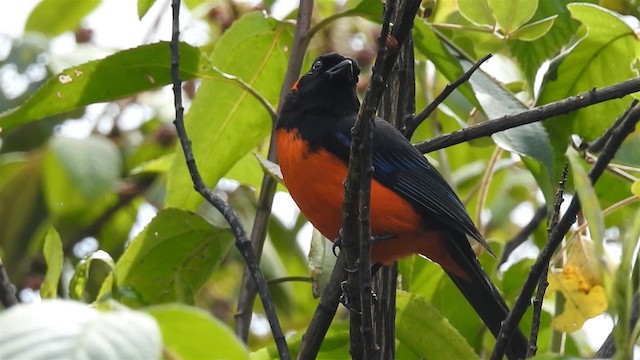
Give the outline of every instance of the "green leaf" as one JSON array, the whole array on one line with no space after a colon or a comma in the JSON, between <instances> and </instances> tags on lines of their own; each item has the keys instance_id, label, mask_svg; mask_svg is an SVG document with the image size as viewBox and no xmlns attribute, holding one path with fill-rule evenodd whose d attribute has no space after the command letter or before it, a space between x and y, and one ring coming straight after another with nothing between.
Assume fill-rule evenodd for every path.
<instances>
[{"instance_id":1,"label":"green leaf","mask_svg":"<svg viewBox=\"0 0 640 360\"><path fill-rule=\"evenodd\" d=\"M310 248L308 256L308 265L311 272L312 284L313 284L312 289L314 297L318 297L321 296L330 278L334 266L336 262L336 258L332 251L332 245L318 230L314 229L312 233L310 244Z\"/></svg>"},{"instance_id":2,"label":"green leaf","mask_svg":"<svg viewBox=\"0 0 640 360\"><path fill-rule=\"evenodd\" d=\"M420 20L415 20L413 33L414 39L414 45L417 51L435 64L437 70L445 76L449 81L453 82L463 75L464 71L458 60L451 52L447 50L446 46L436 34L432 28L424 21ZM468 83L464 83L456 89L462 93L469 101L473 103L477 102L470 85Z\"/></svg>"},{"instance_id":3,"label":"green leaf","mask_svg":"<svg viewBox=\"0 0 640 360\"><path fill-rule=\"evenodd\" d=\"M65 164L59 155L51 148L44 154L44 195L49 212L55 219L58 230L64 232L67 226L74 228L86 224L97 217L108 207L117 201L115 193L110 190L119 176L120 169L116 172L109 169L113 164L105 169L98 167L102 154L99 150L102 146L106 149L108 145L93 145L91 139L95 138L99 142L109 141L99 136L93 136L87 139L56 138L52 139L51 144L57 143L60 153L65 159ZM87 154L72 152L76 150L83 151L92 147L93 156L86 156ZM99 179L97 184L92 183L93 179ZM115 155L119 158L113 162L120 162L119 154ZM79 164L73 163L77 156ZM61 218L66 224L60 223Z\"/></svg>"},{"instance_id":4,"label":"green leaf","mask_svg":"<svg viewBox=\"0 0 640 360\"><path fill-rule=\"evenodd\" d=\"M604 233L605 229L604 218L600 206L599 201L587 172L583 169L583 162L577 151L570 147L566 154L570 165L575 187L583 213L588 223L589 231L590 235L596 246L598 258L604 255Z\"/></svg>"},{"instance_id":5,"label":"green leaf","mask_svg":"<svg viewBox=\"0 0 640 360\"><path fill-rule=\"evenodd\" d=\"M583 24L583 30L586 34L574 47L553 61L544 79L538 103L545 104L565 98L596 87L604 87L636 77L630 66L640 54L640 42L637 38L633 29L628 26L619 15L595 5L575 3L568 6L572 15ZM622 99L608 101L543 122L549 133L554 151L557 173L564 158L564 154L571 134L577 134L587 141L591 141L602 134L628 106L629 96Z\"/></svg>"},{"instance_id":6,"label":"green leaf","mask_svg":"<svg viewBox=\"0 0 640 360\"><path fill-rule=\"evenodd\" d=\"M85 0L81 1L73 0L41 0L28 17L25 27L25 32L32 31L41 33L51 37L59 35L67 31L72 31L78 28L82 19L100 5L101 0Z\"/></svg>"},{"instance_id":7,"label":"green leaf","mask_svg":"<svg viewBox=\"0 0 640 360\"><path fill-rule=\"evenodd\" d=\"M553 199L553 193L551 181L547 174L554 174L553 153L549 137L544 127L539 123L533 123L495 133L491 136L494 142L505 150L529 157L540 163L544 169L536 167L537 171L532 171L540 185L542 190L548 190L544 194L546 199ZM524 105L512 94L504 89L501 85L479 68L469 80L483 110L490 119L495 119L507 115L527 110L528 108ZM469 60L461 57L460 62L465 71L473 65Z\"/></svg>"},{"instance_id":8,"label":"green leaf","mask_svg":"<svg viewBox=\"0 0 640 360\"><path fill-rule=\"evenodd\" d=\"M44 280L40 289L40 294L43 299L48 298L56 298L58 291L58 285L62 272L64 256L63 255L62 243L59 233L51 226L47 231L45 238L43 251L47 267L47 271Z\"/></svg>"},{"instance_id":9,"label":"green leaf","mask_svg":"<svg viewBox=\"0 0 640 360\"><path fill-rule=\"evenodd\" d=\"M132 241L116 264L117 284L119 293L132 293L137 295L135 301L127 301L135 306L164 303L179 301L192 303L194 294L198 291L218 266L234 241L230 230L216 228L197 215L176 209L166 209L159 212L141 233ZM102 295L110 291L110 281L106 281L101 291ZM122 294L111 294L116 297Z\"/></svg>"},{"instance_id":10,"label":"green leaf","mask_svg":"<svg viewBox=\"0 0 640 360\"><path fill-rule=\"evenodd\" d=\"M520 40L529 42L538 39L548 33L552 27L558 15L555 15L529 24L528 24L519 28L511 33L510 34L509 38L515 40Z\"/></svg>"},{"instance_id":11,"label":"green leaf","mask_svg":"<svg viewBox=\"0 0 640 360\"><path fill-rule=\"evenodd\" d=\"M201 174L205 182L210 186L214 186L221 177L239 160L267 137L272 127L272 119L259 102L246 91L228 81L215 81L204 79L185 119L185 125L193 147L193 152ZM280 87L273 84L280 84L285 74L288 57L288 52L292 39L292 24L282 23L257 12L247 14L233 24L221 37L213 51L210 61L220 70L238 77L256 90L264 99L273 104L278 102ZM166 207L174 207L193 210L203 201L200 195L193 190L193 185L183 155L177 155L168 174Z\"/></svg>"},{"instance_id":12,"label":"green leaf","mask_svg":"<svg viewBox=\"0 0 640 360\"><path fill-rule=\"evenodd\" d=\"M144 310L156 320L160 328L164 346L176 357L184 359L248 359L249 355L245 345L237 338L229 327L203 310L193 307L177 304L169 304L150 307Z\"/></svg>"},{"instance_id":13,"label":"green leaf","mask_svg":"<svg viewBox=\"0 0 640 360\"><path fill-rule=\"evenodd\" d=\"M533 92L534 80L537 73L542 64L549 59L557 54L568 42L578 28L579 23L571 18L570 14L565 5L572 0L546 0L540 2L536 13L532 19L534 21L538 21L551 16L558 16L550 30L546 35L533 41L528 41L518 40L508 41L507 45L522 69L525 75L529 85L530 91Z\"/></svg>"},{"instance_id":14,"label":"green leaf","mask_svg":"<svg viewBox=\"0 0 640 360\"><path fill-rule=\"evenodd\" d=\"M161 42L118 52L103 59L89 62L63 70L61 73L51 78L31 97L18 108L0 114L0 126L5 130L52 115L64 113L90 104L114 100L163 86L170 83L170 54L168 42ZM202 72L207 70L206 60L198 49L183 43L180 47L180 76L182 80L192 79Z\"/></svg>"},{"instance_id":15,"label":"green leaf","mask_svg":"<svg viewBox=\"0 0 640 360\"><path fill-rule=\"evenodd\" d=\"M635 180L631 187L631 191L634 195L639 196L640 196L640 180Z\"/></svg>"},{"instance_id":16,"label":"green leaf","mask_svg":"<svg viewBox=\"0 0 640 360\"><path fill-rule=\"evenodd\" d=\"M484 26L491 27L495 25L495 20L493 16L492 11L488 4L487 0L458 0L457 2L459 11L462 16L469 21L474 24L478 26Z\"/></svg>"},{"instance_id":17,"label":"green leaf","mask_svg":"<svg viewBox=\"0 0 640 360\"><path fill-rule=\"evenodd\" d=\"M138 14L139 19L142 19L144 16L153 5L155 2L155 0L138 0L137 6Z\"/></svg>"},{"instance_id":18,"label":"green leaf","mask_svg":"<svg viewBox=\"0 0 640 360\"><path fill-rule=\"evenodd\" d=\"M0 246L2 253L2 259L10 274L25 263L29 245L28 239L30 239L40 224L44 220L46 209L42 196L42 169L43 157L41 152L33 151L27 156L15 154L5 154L0 157Z\"/></svg>"},{"instance_id":19,"label":"green leaf","mask_svg":"<svg viewBox=\"0 0 640 360\"><path fill-rule=\"evenodd\" d=\"M0 326L2 333L0 340L2 359L161 359L162 340L158 326L152 317L144 313L127 310L109 311L104 312L74 301L48 300L41 303L35 303L18 305L0 313Z\"/></svg>"},{"instance_id":20,"label":"green leaf","mask_svg":"<svg viewBox=\"0 0 640 360\"><path fill-rule=\"evenodd\" d=\"M423 298L403 291L398 291L396 301L396 337L400 343L408 347L417 355L424 358L445 359L477 359L478 357L468 343L448 321L427 301Z\"/></svg>"},{"instance_id":21,"label":"green leaf","mask_svg":"<svg viewBox=\"0 0 640 360\"><path fill-rule=\"evenodd\" d=\"M488 0L488 4L500 28L503 32L506 35L519 28L533 17L538 7L538 0Z\"/></svg>"},{"instance_id":22,"label":"green leaf","mask_svg":"<svg viewBox=\"0 0 640 360\"><path fill-rule=\"evenodd\" d=\"M88 202L94 201L110 190L115 184L122 170L122 162L119 151L113 142L102 136L94 135L84 139L80 139L64 137L54 137L50 144L51 150L58 160L71 181L75 184Z\"/></svg>"},{"instance_id":23,"label":"green leaf","mask_svg":"<svg viewBox=\"0 0 640 360\"><path fill-rule=\"evenodd\" d=\"M87 302L92 302L97 299L99 291L105 280L115 272L115 265L114 261L109 254L101 250L99 250L92 253L79 262L69 284L69 297L72 299Z\"/></svg>"}]
</instances>

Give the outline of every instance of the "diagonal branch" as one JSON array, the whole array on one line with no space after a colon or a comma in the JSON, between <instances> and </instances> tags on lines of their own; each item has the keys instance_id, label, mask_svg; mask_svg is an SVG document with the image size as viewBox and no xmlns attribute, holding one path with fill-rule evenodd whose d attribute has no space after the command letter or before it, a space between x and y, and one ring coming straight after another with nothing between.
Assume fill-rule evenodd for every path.
<instances>
[{"instance_id":1,"label":"diagonal branch","mask_svg":"<svg viewBox=\"0 0 640 360\"><path fill-rule=\"evenodd\" d=\"M443 91L421 112L410 118L407 122L405 132L405 137L410 139L417 128L454 90L465 82L468 81L472 74L485 62L492 57L492 54L488 54L479 60L459 78L452 83L446 85Z\"/></svg>"},{"instance_id":2,"label":"diagonal branch","mask_svg":"<svg viewBox=\"0 0 640 360\"><path fill-rule=\"evenodd\" d=\"M632 93L640 91L640 78L635 78L617 84L600 89L593 89L587 92L555 102L537 107L518 113L487 121L455 131L449 134L416 144L416 148L423 153L427 153L439 149L482 137L491 135L497 132L535 122L545 120L558 115L564 114L605 101L623 97Z\"/></svg>"},{"instance_id":3,"label":"diagonal branch","mask_svg":"<svg viewBox=\"0 0 640 360\"><path fill-rule=\"evenodd\" d=\"M300 3L293 41L287 69L281 89L278 110L280 109L291 87L298 77L300 73L305 52L309 42L304 36L310 25L313 9L313 0L302 0ZM251 234L251 242L259 260L266 236L273 200L276 190L276 182L271 175L265 172L263 179L255 217ZM236 316L236 334L246 342L248 338L256 290L250 275L247 269L243 275L242 284L238 300L238 308ZM277 158L275 142L275 131L272 131L267 159L272 162L276 162Z\"/></svg>"},{"instance_id":4,"label":"diagonal branch","mask_svg":"<svg viewBox=\"0 0 640 360\"><path fill-rule=\"evenodd\" d=\"M533 292L544 270L548 265L554 252L560 244L564 236L575 221L577 214L580 209L580 203L578 197L574 196L568 208L556 227L552 230L547 242L531 269L513 308L503 323L502 327L490 359L496 360L501 359L509 342L511 335L530 304ZM620 125L613 130L609 139L606 143L600 156L589 173L590 180L594 185L604 171L625 138L634 131L636 125L640 118L640 106L636 106L627 115Z\"/></svg>"},{"instance_id":5,"label":"diagonal branch","mask_svg":"<svg viewBox=\"0 0 640 360\"><path fill-rule=\"evenodd\" d=\"M196 190L211 204L220 212L228 223L236 239L236 246L242 255L257 286L278 350L281 359L290 359L288 347L275 310L268 287L259 267L258 261L242 224L235 210L211 191L203 181L198 170L184 123L184 109L182 104L181 81L179 77L179 22L180 0L172 0L172 37L170 45L171 51L171 77L173 85L175 114L176 117L174 121L190 174Z\"/></svg>"}]
</instances>

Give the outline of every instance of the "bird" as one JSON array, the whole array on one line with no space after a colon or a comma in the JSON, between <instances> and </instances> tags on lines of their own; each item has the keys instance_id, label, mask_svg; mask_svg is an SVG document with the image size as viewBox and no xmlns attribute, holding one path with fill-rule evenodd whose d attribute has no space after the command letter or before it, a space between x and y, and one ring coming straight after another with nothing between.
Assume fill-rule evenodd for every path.
<instances>
[{"instance_id":1,"label":"bird","mask_svg":"<svg viewBox=\"0 0 640 360\"><path fill-rule=\"evenodd\" d=\"M503 322L510 310L499 292L480 265L470 244L469 237L490 252L489 246L474 224L461 201L449 184L417 149L398 130L385 120L375 117L373 129L372 158L373 167L370 196L370 216L372 240L371 259L373 264L386 265L413 254L421 255L440 265L472 306L496 338ZM283 104L276 126L276 147L283 180L291 196L307 219L328 239L340 239L345 180L347 175L352 133L360 105L356 90L360 68L355 59L336 53L328 53L317 58L309 69L292 87ZM518 328L513 335L507 351L508 359L525 359L529 341Z\"/></svg>"}]
</instances>

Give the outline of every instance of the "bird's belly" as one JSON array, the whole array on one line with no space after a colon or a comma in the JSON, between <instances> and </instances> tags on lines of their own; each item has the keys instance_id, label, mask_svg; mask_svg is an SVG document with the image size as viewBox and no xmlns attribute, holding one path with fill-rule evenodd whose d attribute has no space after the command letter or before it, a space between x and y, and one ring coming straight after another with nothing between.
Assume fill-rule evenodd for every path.
<instances>
[{"instance_id":1,"label":"bird's belly","mask_svg":"<svg viewBox=\"0 0 640 360\"><path fill-rule=\"evenodd\" d=\"M326 237L330 239L337 238L339 230L342 226L342 214L344 195L344 181L347 175L347 166L343 161L323 148L309 153L307 143L297 135L296 130L290 131L279 130L277 136L279 162L285 183L292 197L308 220ZM411 238L424 236L421 217L410 204L396 193L373 180L371 186L371 227L373 236L393 236L387 241L394 242L401 239L407 245L398 247L395 252L377 251L378 246L374 245L372 260L387 263L415 252L415 245L411 246ZM379 248L386 250L388 245Z\"/></svg>"}]
</instances>

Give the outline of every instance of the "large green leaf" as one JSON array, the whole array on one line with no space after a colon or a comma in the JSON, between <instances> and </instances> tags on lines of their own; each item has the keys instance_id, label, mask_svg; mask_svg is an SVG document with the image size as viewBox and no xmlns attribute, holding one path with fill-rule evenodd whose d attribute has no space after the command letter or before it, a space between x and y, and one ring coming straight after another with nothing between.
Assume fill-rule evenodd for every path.
<instances>
[{"instance_id":1,"label":"large green leaf","mask_svg":"<svg viewBox=\"0 0 640 360\"><path fill-rule=\"evenodd\" d=\"M170 83L170 54L168 42L161 42L118 52L103 59L89 62L63 70L61 73L51 78L31 97L18 108L0 114L0 127L7 129L49 116L67 112L90 104L118 99L140 92L160 87ZM202 72L208 73L206 61L198 49L182 43L180 47L181 60L180 75L182 80L191 79Z\"/></svg>"},{"instance_id":2,"label":"large green leaf","mask_svg":"<svg viewBox=\"0 0 640 360\"><path fill-rule=\"evenodd\" d=\"M28 17L25 27L25 31L30 31L39 32L51 37L59 35L67 31L72 31L78 28L82 19L100 5L101 0L84 0L80 1L74 0L42 0L34 9Z\"/></svg>"},{"instance_id":3,"label":"large green leaf","mask_svg":"<svg viewBox=\"0 0 640 360\"><path fill-rule=\"evenodd\" d=\"M152 317L142 312L136 312L124 309L117 311L99 311L87 305L72 301L50 300L39 303L33 303L25 305L18 305L0 314L0 328L2 332L0 339L0 353L3 359L101 359L157 359L161 358L162 340L158 326Z\"/></svg>"},{"instance_id":4,"label":"large green leaf","mask_svg":"<svg viewBox=\"0 0 640 360\"><path fill-rule=\"evenodd\" d=\"M245 346L234 334L228 326L201 309L178 304L168 304L155 306L143 309L157 321L161 331L164 345L172 353L183 359L249 359L249 354Z\"/></svg>"},{"instance_id":5,"label":"large green leaf","mask_svg":"<svg viewBox=\"0 0 640 360\"><path fill-rule=\"evenodd\" d=\"M192 142L194 155L202 177L209 186L214 186L221 177L239 160L267 136L272 126L272 119L259 102L246 91L232 83L204 79L185 119L186 129ZM280 22L257 12L245 15L231 26L219 40L211 55L211 62L220 70L239 77L261 94L263 98L273 104L277 103L281 84L286 70L288 54L292 39L292 24ZM194 210L202 201L200 195L195 192L182 154L176 156L168 176L166 206Z\"/></svg>"},{"instance_id":6,"label":"large green leaf","mask_svg":"<svg viewBox=\"0 0 640 360\"><path fill-rule=\"evenodd\" d=\"M403 291L398 291L396 301L396 336L399 342L411 349L414 353L423 358L446 359L477 359L478 357L468 343L448 321L427 301L423 298Z\"/></svg>"},{"instance_id":7,"label":"large green leaf","mask_svg":"<svg viewBox=\"0 0 640 360\"><path fill-rule=\"evenodd\" d=\"M134 306L180 301L185 302L192 302L195 294L218 266L232 244L233 238L229 230L215 228L198 215L175 209L166 209L159 212L151 222L130 244L116 264L116 275L119 294L113 295L134 294L133 298L122 298L122 300ZM105 281L102 290L103 294L111 290L112 281Z\"/></svg>"},{"instance_id":8,"label":"large green leaf","mask_svg":"<svg viewBox=\"0 0 640 360\"><path fill-rule=\"evenodd\" d=\"M543 104L559 100L593 88L608 86L635 77L631 65L640 55L640 42L633 29L626 24L619 15L595 5L577 3L568 5L572 16L583 23L583 30L586 34L574 47L554 61L545 77L538 102ZM628 97L622 99L609 101L559 117L544 123L550 135L557 165L564 162L564 154L570 134L577 134L589 141L601 135L626 108L630 101ZM556 165L556 172L561 167Z\"/></svg>"}]
</instances>

